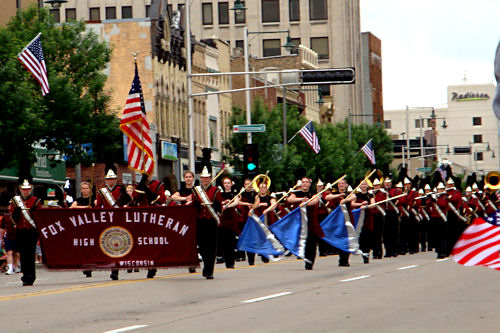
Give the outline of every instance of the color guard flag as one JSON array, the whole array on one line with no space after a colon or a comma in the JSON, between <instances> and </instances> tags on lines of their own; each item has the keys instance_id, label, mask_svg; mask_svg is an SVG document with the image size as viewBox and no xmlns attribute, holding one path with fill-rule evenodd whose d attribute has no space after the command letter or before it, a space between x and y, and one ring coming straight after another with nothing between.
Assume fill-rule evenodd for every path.
<instances>
[{"instance_id":1,"label":"color guard flag","mask_svg":"<svg viewBox=\"0 0 500 333\"><path fill-rule=\"evenodd\" d=\"M361 254L359 247L359 237L360 231L364 222L364 211L360 209L356 209L351 212L354 218L354 223L351 223L349 214L346 208L341 206L339 206L331 212L320 224L321 227L325 235L324 240L333 246L345 252L349 252L355 254Z\"/></svg>"},{"instance_id":2,"label":"color guard flag","mask_svg":"<svg viewBox=\"0 0 500 333\"><path fill-rule=\"evenodd\" d=\"M306 207L297 207L291 212L270 226L269 228L283 246L298 257L304 259L305 257L305 245L308 233L307 224L308 223Z\"/></svg>"},{"instance_id":3,"label":"color guard flag","mask_svg":"<svg viewBox=\"0 0 500 333\"><path fill-rule=\"evenodd\" d=\"M283 246L269 230L267 226L262 222L263 216L259 219L255 214L251 214L248 219L240 236L236 248L239 250L254 253L268 257L281 255L285 252L285 248Z\"/></svg>"},{"instance_id":4,"label":"color guard flag","mask_svg":"<svg viewBox=\"0 0 500 333\"><path fill-rule=\"evenodd\" d=\"M476 218L470 226L464 231L452 250L452 258L458 263L465 266L485 266L493 269L500 270L500 210L488 216L486 219L480 218Z\"/></svg>"},{"instance_id":5,"label":"color guard flag","mask_svg":"<svg viewBox=\"0 0 500 333\"><path fill-rule=\"evenodd\" d=\"M50 92L48 80L47 73L41 41L40 37L42 33L39 33L18 55L18 59L21 63L33 76L40 85L42 89L42 95L44 96Z\"/></svg>"},{"instance_id":6,"label":"color guard flag","mask_svg":"<svg viewBox=\"0 0 500 333\"><path fill-rule=\"evenodd\" d=\"M361 149L373 166L374 164L375 166L375 153L374 151L372 139L370 139Z\"/></svg>"},{"instance_id":7,"label":"color guard flag","mask_svg":"<svg viewBox=\"0 0 500 333\"><path fill-rule=\"evenodd\" d=\"M150 135L150 130L145 110L141 85L138 73L137 64L135 64L135 74L131 89L130 89L126 104L119 127L124 132L127 137L127 149L129 168L133 170L151 175L154 169L154 161L152 149L152 141Z\"/></svg>"},{"instance_id":8,"label":"color guard flag","mask_svg":"<svg viewBox=\"0 0 500 333\"><path fill-rule=\"evenodd\" d=\"M312 121L309 121L303 128L299 130L299 133L305 140L313 150L317 155L320 151L320 147L318 138L314 129Z\"/></svg>"}]
</instances>

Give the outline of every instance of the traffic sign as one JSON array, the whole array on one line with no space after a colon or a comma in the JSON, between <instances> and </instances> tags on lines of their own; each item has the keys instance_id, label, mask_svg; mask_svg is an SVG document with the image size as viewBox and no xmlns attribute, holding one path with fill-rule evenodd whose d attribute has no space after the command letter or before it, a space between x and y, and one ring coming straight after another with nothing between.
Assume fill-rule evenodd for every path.
<instances>
[{"instance_id":1,"label":"traffic sign","mask_svg":"<svg viewBox=\"0 0 500 333\"><path fill-rule=\"evenodd\" d=\"M429 167L425 167L421 168L417 168L417 171L424 172L430 172L431 170L431 168Z\"/></svg>"},{"instance_id":2,"label":"traffic sign","mask_svg":"<svg viewBox=\"0 0 500 333\"><path fill-rule=\"evenodd\" d=\"M265 132L265 124L252 124L248 125L233 125L233 132L236 133L248 133L261 132Z\"/></svg>"}]
</instances>

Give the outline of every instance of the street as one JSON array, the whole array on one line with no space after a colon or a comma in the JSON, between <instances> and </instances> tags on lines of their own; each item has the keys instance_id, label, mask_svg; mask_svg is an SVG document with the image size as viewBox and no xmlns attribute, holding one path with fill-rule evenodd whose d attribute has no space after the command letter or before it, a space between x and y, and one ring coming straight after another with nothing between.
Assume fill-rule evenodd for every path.
<instances>
[{"instance_id":1,"label":"street","mask_svg":"<svg viewBox=\"0 0 500 333\"><path fill-rule=\"evenodd\" d=\"M145 279L146 271L128 273L120 271L120 281L110 281L108 271L93 272L93 278L87 278L79 271L49 271L39 266L34 287L21 287L20 274L0 276L0 301L3 317L1 332L230 332L487 332L498 331L500 321L497 310L500 306L500 272L482 267L462 267L451 259L437 260L434 253L427 252L372 261L368 265L362 264L362 257L350 256L351 267L337 267L338 256L318 257L313 271L305 271L303 263L291 256L275 263L262 264L258 258L254 267L240 262L235 269L225 269L223 264L216 265L215 280L204 280L199 273L189 274L186 269L159 270L156 279Z\"/></svg>"}]
</instances>

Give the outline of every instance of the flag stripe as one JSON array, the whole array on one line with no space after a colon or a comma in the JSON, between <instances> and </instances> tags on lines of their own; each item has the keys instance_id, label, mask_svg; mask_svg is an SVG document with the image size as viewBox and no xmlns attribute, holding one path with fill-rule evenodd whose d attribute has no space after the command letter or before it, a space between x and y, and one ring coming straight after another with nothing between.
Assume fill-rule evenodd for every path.
<instances>
[{"instance_id":1,"label":"flag stripe","mask_svg":"<svg viewBox=\"0 0 500 333\"><path fill-rule=\"evenodd\" d=\"M374 152L372 139L370 139L361 149L373 166L374 165L376 164L375 159L375 152Z\"/></svg>"},{"instance_id":2,"label":"flag stripe","mask_svg":"<svg viewBox=\"0 0 500 333\"><path fill-rule=\"evenodd\" d=\"M299 130L299 133L313 150L316 154L318 154L320 150L320 148L319 141L313 126L312 121L309 121L304 127Z\"/></svg>"},{"instance_id":3,"label":"flag stripe","mask_svg":"<svg viewBox=\"0 0 500 333\"><path fill-rule=\"evenodd\" d=\"M31 73L42 89L42 95L44 96L50 92L46 68L42 46L40 36L40 34L32 40L18 55L18 59L23 66Z\"/></svg>"}]
</instances>

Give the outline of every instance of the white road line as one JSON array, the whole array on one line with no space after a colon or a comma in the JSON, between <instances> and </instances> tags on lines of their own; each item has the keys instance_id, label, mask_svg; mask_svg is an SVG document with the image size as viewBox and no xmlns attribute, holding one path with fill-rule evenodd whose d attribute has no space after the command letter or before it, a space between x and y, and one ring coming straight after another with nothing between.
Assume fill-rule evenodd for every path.
<instances>
[{"instance_id":1,"label":"white road line","mask_svg":"<svg viewBox=\"0 0 500 333\"><path fill-rule=\"evenodd\" d=\"M411 266L407 266L398 268L398 270L403 270L413 268L418 267L418 265L409 265Z\"/></svg>"},{"instance_id":2,"label":"white road line","mask_svg":"<svg viewBox=\"0 0 500 333\"><path fill-rule=\"evenodd\" d=\"M438 259L435 261L440 262L450 260L450 258L446 258L442 259Z\"/></svg>"},{"instance_id":3,"label":"white road line","mask_svg":"<svg viewBox=\"0 0 500 333\"><path fill-rule=\"evenodd\" d=\"M132 326L126 327L113 330L111 330L103 332L104 333L117 333L129 331L145 327L149 326L147 325L134 325Z\"/></svg>"},{"instance_id":4,"label":"white road line","mask_svg":"<svg viewBox=\"0 0 500 333\"><path fill-rule=\"evenodd\" d=\"M270 299L288 295L293 294L293 292L284 292L280 293L267 296L257 298L243 301L240 303L251 303L258 302Z\"/></svg>"},{"instance_id":5,"label":"white road line","mask_svg":"<svg viewBox=\"0 0 500 333\"><path fill-rule=\"evenodd\" d=\"M342 280L339 282L348 282L357 280L367 278L371 276L369 275L362 275L364 276L360 276L348 279Z\"/></svg>"}]
</instances>

